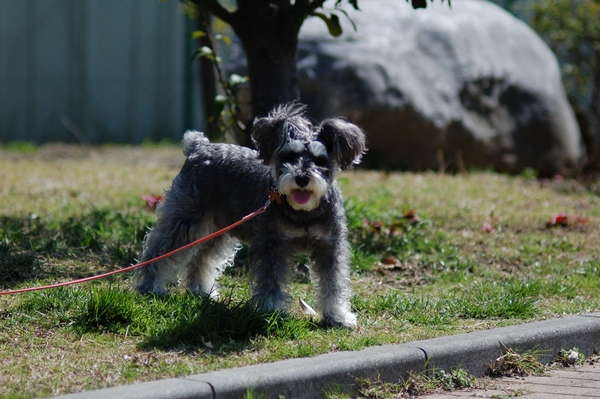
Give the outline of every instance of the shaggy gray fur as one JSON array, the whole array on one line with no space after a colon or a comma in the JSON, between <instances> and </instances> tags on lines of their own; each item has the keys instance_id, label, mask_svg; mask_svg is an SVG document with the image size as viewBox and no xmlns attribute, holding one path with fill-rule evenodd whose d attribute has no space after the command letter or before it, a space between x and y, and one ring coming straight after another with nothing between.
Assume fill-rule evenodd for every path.
<instances>
[{"instance_id":1,"label":"shaggy gray fur","mask_svg":"<svg viewBox=\"0 0 600 399\"><path fill-rule=\"evenodd\" d=\"M202 133L190 131L185 134L182 144L187 160L157 208L157 224L145 239L142 261L149 260L180 247L239 220L265 203L270 188L277 188L282 194L282 203L272 203L267 211L222 236L140 269L134 278L138 291L165 294L169 284L180 278L185 286L195 293L218 297L216 281L225 267L229 265L241 242L249 246L250 273L254 298L267 310L285 310L290 302L290 295L285 292L289 273L296 254L307 254L311 260L311 275L317 284L318 306L326 325L352 327L356 325L356 317L350 310L349 265L350 249L341 193L335 178L336 172L359 162L366 149L365 136L361 129L341 118L329 118L317 126L304 116L305 106L292 103L276 107L267 117L256 119L252 133L258 151L230 144L211 144Z\"/></svg>"}]
</instances>

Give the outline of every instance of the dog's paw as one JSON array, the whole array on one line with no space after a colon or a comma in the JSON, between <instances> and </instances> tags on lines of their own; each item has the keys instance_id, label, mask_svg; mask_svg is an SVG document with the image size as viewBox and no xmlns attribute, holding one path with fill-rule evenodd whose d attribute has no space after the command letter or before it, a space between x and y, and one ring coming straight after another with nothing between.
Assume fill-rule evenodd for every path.
<instances>
[{"instance_id":1,"label":"dog's paw","mask_svg":"<svg viewBox=\"0 0 600 399\"><path fill-rule=\"evenodd\" d=\"M165 297L168 295L168 291L166 287L162 287L155 284L154 281L147 280L139 283L135 285L136 290L141 294L156 295L160 297Z\"/></svg>"},{"instance_id":2,"label":"dog's paw","mask_svg":"<svg viewBox=\"0 0 600 399\"><path fill-rule=\"evenodd\" d=\"M220 293L217 287L213 286L210 290L204 290L198 285L193 285L192 287L188 287L188 291L192 293L194 295L200 297L206 297L210 299L211 300L218 301L220 298Z\"/></svg>"},{"instance_id":3,"label":"dog's paw","mask_svg":"<svg viewBox=\"0 0 600 399\"><path fill-rule=\"evenodd\" d=\"M256 303L258 308L266 312L271 312L278 311L282 313L286 312L291 302L291 295L281 291L275 294L267 293L266 294L256 293L253 297L253 299Z\"/></svg>"},{"instance_id":4,"label":"dog's paw","mask_svg":"<svg viewBox=\"0 0 600 399\"><path fill-rule=\"evenodd\" d=\"M168 290L154 290L156 289L140 290L138 288L138 292L143 295L154 296L161 298L166 298L169 294Z\"/></svg>"},{"instance_id":5,"label":"dog's paw","mask_svg":"<svg viewBox=\"0 0 600 399\"><path fill-rule=\"evenodd\" d=\"M323 315L323 322L326 326L331 327L339 327L351 329L357 327L357 320L356 315L350 312L347 312L343 314L329 315Z\"/></svg>"}]
</instances>

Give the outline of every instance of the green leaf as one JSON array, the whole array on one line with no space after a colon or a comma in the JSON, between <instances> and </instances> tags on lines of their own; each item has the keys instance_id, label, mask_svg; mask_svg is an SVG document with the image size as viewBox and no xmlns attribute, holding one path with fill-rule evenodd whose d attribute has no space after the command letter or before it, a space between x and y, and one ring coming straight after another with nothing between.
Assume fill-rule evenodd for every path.
<instances>
[{"instance_id":1,"label":"green leaf","mask_svg":"<svg viewBox=\"0 0 600 399\"><path fill-rule=\"evenodd\" d=\"M216 61L215 54L213 50L209 47L205 46L202 46L193 54L191 60L193 61L199 58L204 57L205 57L213 61Z\"/></svg>"},{"instance_id":2,"label":"green leaf","mask_svg":"<svg viewBox=\"0 0 600 399\"><path fill-rule=\"evenodd\" d=\"M358 0L348 0L348 3L356 10L360 10L358 6ZM341 10L342 4L341 6L342 0L337 0L334 6L336 10Z\"/></svg>"},{"instance_id":3,"label":"green leaf","mask_svg":"<svg viewBox=\"0 0 600 399\"><path fill-rule=\"evenodd\" d=\"M225 35L219 34L215 35L215 37L216 40L221 40L227 44L227 45L231 45L232 41L230 37Z\"/></svg>"},{"instance_id":4,"label":"green leaf","mask_svg":"<svg viewBox=\"0 0 600 399\"><path fill-rule=\"evenodd\" d=\"M202 31L198 30L193 32L192 31L191 38L193 40L195 40L199 38L207 36L206 35L206 33Z\"/></svg>"},{"instance_id":5,"label":"green leaf","mask_svg":"<svg viewBox=\"0 0 600 399\"><path fill-rule=\"evenodd\" d=\"M354 31L357 31L357 27L353 20L350 17L346 11L342 9L338 10L343 13L346 17L348 21L352 24Z\"/></svg>"},{"instance_id":6,"label":"green leaf","mask_svg":"<svg viewBox=\"0 0 600 399\"><path fill-rule=\"evenodd\" d=\"M427 6L427 4L426 0L411 0L411 2L413 9L424 8L428 7Z\"/></svg>"},{"instance_id":7,"label":"green leaf","mask_svg":"<svg viewBox=\"0 0 600 399\"><path fill-rule=\"evenodd\" d=\"M225 106L227 102L227 97L219 94L220 95L216 95L213 101L212 114L210 120L215 121L219 119L223 110L224 110Z\"/></svg>"},{"instance_id":8,"label":"green leaf","mask_svg":"<svg viewBox=\"0 0 600 399\"><path fill-rule=\"evenodd\" d=\"M340 24L339 17L335 14L331 14L329 17L324 14L316 12L313 12L311 15L319 18L323 20L326 24L330 34L335 37L341 36L342 32L342 28Z\"/></svg>"},{"instance_id":9,"label":"green leaf","mask_svg":"<svg viewBox=\"0 0 600 399\"><path fill-rule=\"evenodd\" d=\"M228 80L228 84L231 88L235 88L239 85L248 81L248 77L246 76L242 76L235 74L231 74Z\"/></svg>"},{"instance_id":10,"label":"green leaf","mask_svg":"<svg viewBox=\"0 0 600 399\"><path fill-rule=\"evenodd\" d=\"M227 101L227 97L224 95L219 94L215 96L214 100L213 100L215 104L220 104L224 105Z\"/></svg>"}]
</instances>

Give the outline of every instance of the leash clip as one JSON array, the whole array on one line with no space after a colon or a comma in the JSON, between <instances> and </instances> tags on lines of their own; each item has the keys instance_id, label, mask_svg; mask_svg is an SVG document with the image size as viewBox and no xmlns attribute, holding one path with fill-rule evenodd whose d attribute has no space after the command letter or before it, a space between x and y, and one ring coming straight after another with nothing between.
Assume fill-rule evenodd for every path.
<instances>
[{"instance_id":1,"label":"leash clip","mask_svg":"<svg viewBox=\"0 0 600 399\"><path fill-rule=\"evenodd\" d=\"M262 208L265 209L269 206L270 206L273 201L278 202L276 203L281 204L281 195L282 195L277 188L273 187L271 187L268 192L269 193L269 197Z\"/></svg>"}]
</instances>

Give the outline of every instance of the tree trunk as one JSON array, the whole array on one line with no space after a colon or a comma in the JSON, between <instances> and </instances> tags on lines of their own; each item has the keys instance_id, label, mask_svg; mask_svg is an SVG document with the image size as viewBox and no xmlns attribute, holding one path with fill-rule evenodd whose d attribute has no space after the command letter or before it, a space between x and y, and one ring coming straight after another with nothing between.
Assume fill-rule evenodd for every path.
<instances>
[{"instance_id":1,"label":"tree trunk","mask_svg":"<svg viewBox=\"0 0 600 399\"><path fill-rule=\"evenodd\" d=\"M264 116L274 107L279 104L299 99L299 91L296 66L298 37L301 25L308 15L323 4L324 0L295 0L292 5L292 0L237 0L237 10L229 11L216 0L193 0L201 9L206 10L230 25L241 42L246 54L252 101L253 115L250 120L242 121L247 127L247 134L251 129L252 119L256 116Z\"/></svg>"},{"instance_id":2,"label":"tree trunk","mask_svg":"<svg viewBox=\"0 0 600 399\"><path fill-rule=\"evenodd\" d=\"M271 34L271 37L263 37L263 43L251 42L243 47L246 53L253 107L254 116L265 116L275 105L299 99L299 92L296 63L297 62L296 45L291 48L286 48L277 42L278 34Z\"/></svg>"},{"instance_id":3,"label":"tree trunk","mask_svg":"<svg viewBox=\"0 0 600 399\"><path fill-rule=\"evenodd\" d=\"M264 116L276 105L299 98L299 92L296 67L297 55L298 34L303 21L306 17L305 10L298 6L290 5L289 0L252 0L238 2L238 11L236 17L231 25L241 42L246 54L251 91L254 116Z\"/></svg>"}]
</instances>

